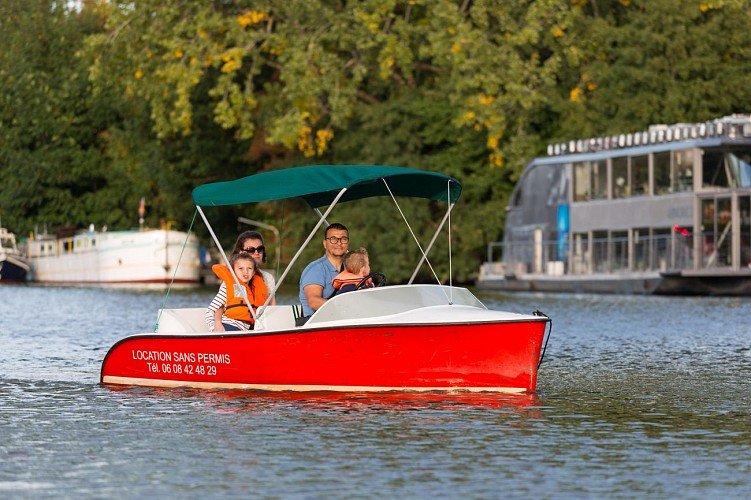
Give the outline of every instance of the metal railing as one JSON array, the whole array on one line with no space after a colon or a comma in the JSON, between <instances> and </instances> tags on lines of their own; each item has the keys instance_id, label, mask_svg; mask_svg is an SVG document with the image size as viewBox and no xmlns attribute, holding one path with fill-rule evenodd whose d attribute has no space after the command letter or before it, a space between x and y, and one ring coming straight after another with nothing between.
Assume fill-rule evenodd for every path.
<instances>
[{"instance_id":1,"label":"metal railing","mask_svg":"<svg viewBox=\"0 0 751 500\"><path fill-rule=\"evenodd\" d=\"M532 242L514 243L493 242L488 245L488 263L502 262L506 272L519 273L578 274L660 271L693 268L693 241L691 236L675 235L656 235L649 237L630 238L626 237L596 238L572 238L566 241L543 240L536 245Z\"/></svg>"}]
</instances>

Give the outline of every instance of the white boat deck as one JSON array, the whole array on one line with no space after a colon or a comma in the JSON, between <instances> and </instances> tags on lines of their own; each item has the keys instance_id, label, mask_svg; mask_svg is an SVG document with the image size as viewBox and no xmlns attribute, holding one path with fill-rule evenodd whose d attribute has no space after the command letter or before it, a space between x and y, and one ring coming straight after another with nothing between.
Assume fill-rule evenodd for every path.
<instances>
[{"instance_id":1,"label":"white boat deck","mask_svg":"<svg viewBox=\"0 0 751 500\"><path fill-rule=\"evenodd\" d=\"M305 329L340 325L417 323L424 324L445 324L467 322L496 322L540 319L534 316L489 310L468 290L464 288L433 285L398 285L364 290L337 295L328 301L302 326L296 328L295 319L299 314L299 306L293 305L268 306L258 319L254 331L278 331L298 328ZM205 317L206 307L162 310L157 333L208 333Z\"/></svg>"}]
</instances>

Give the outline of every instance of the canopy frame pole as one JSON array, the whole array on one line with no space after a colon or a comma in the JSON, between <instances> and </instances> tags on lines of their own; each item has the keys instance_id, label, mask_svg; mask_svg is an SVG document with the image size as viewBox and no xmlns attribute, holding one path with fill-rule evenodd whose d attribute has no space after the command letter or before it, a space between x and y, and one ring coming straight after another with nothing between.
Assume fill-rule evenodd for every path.
<instances>
[{"instance_id":1,"label":"canopy frame pole","mask_svg":"<svg viewBox=\"0 0 751 500\"><path fill-rule=\"evenodd\" d=\"M420 243L396 199L387 183L385 178L382 178L383 182L399 212L409 231L417 245L418 248L422 254L424 260L428 265L439 286L441 283L434 269ZM452 300L446 292L443 286L440 286L449 304L453 304Z\"/></svg>"},{"instance_id":2,"label":"canopy frame pole","mask_svg":"<svg viewBox=\"0 0 751 500\"><path fill-rule=\"evenodd\" d=\"M348 188L342 188L338 194L323 214L322 215L318 208L313 209L320 215L319 220L306 239L292 258L277 282L274 290L272 294L270 294L266 301L260 309L258 315L262 315L269 303L272 297L276 292L296 261L310 242L315 234L326 220L328 216L344 194Z\"/></svg>"},{"instance_id":3,"label":"canopy frame pole","mask_svg":"<svg viewBox=\"0 0 751 500\"><path fill-rule=\"evenodd\" d=\"M435 232L427 248L426 249L425 254L429 254L447 219L449 219L449 215L455 204L450 204L448 209ZM412 284L416 278L417 274L422 266L423 262L427 259L427 255L423 255L420 260L415 269L408 283L408 284Z\"/></svg>"},{"instance_id":4,"label":"canopy frame pole","mask_svg":"<svg viewBox=\"0 0 751 500\"><path fill-rule=\"evenodd\" d=\"M313 209L314 211L319 217L320 218L324 219L324 220L328 227L328 224L329 226L327 219L326 221L326 217L321 213L320 209L316 207L316 208Z\"/></svg>"},{"instance_id":5,"label":"canopy frame pole","mask_svg":"<svg viewBox=\"0 0 751 500\"><path fill-rule=\"evenodd\" d=\"M452 258L452 249L451 226L451 221L450 216L453 206L451 202L450 193L450 180L447 183L447 202L448 206L447 210L448 216L448 231L447 229L448 236L448 248L449 270L449 283L451 298L451 302L453 302L453 281Z\"/></svg>"},{"instance_id":6,"label":"canopy frame pole","mask_svg":"<svg viewBox=\"0 0 751 500\"><path fill-rule=\"evenodd\" d=\"M249 311L255 322L260 314L256 315L253 309L244 286L241 285L228 258L217 237L214 232L212 227L200 206L196 205L196 209L201 216L213 240L221 254L235 282L233 290L235 295L245 298ZM267 302L273 296L270 293Z\"/></svg>"}]
</instances>

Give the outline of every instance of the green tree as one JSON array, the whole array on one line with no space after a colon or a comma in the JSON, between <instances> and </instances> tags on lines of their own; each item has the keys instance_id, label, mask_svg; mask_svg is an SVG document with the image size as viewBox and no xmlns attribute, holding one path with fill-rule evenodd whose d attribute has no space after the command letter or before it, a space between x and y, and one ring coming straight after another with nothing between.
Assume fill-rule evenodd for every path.
<instances>
[{"instance_id":1,"label":"green tree","mask_svg":"<svg viewBox=\"0 0 751 500\"><path fill-rule=\"evenodd\" d=\"M751 107L751 90L743 83L751 53L751 4L743 0L696 1L666 0L658 2L621 1L584 3L564 38L569 41L567 79L560 82L559 100L555 108L560 114L557 135L561 140L620 133L645 129L649 124L703 121L733 113L747 112Z\"/></svg>"},{"instance_id":2,"label":"green tree","mask_svg":"<svg viewBox=\"0 0 751 500\"><path fill-rule=\"evenodd\" d=\"M550 32L571 14L557 2L468 3L449 0L429 1L370 0L359 2L336 1L194 2L144 0L135 4L111 4L106 33L89 39L92 77L97 87L116 88L148 105L154 134L164 142L200 134L208 122L195 120L197 111L202 106L215 125L233 133L235 143L252 139L270 151L277 147L298 152L297 159L286 153L264 159L289 165L333 159L340 163L383 163L430 167L456 176L465 183L472 216L457 225L456 235L468 234L460 268L467 277L483 258L485 241L500 233L505 201L523 162L539 149L539 109L543 107L559 61L544 46L540 32ZM268 164L255 162L247 173L267 168ZM218 178L229 173L214 163ZM380 143L366 146L367 134Z\"/></svg>"},{"instance_id":3,"label":"green tree","mask_svg":"<svg viewBox=\"0 0 751 500\"><path fill-rule=\"evenodd\" d=\"M76 59L75 54L85 36L100 29L97 17L71 13L64 3L41 0L22 2L3 0L0 6L0 42L3 47L0 57L0 182L3 186L0 196L0 212L5 216L3 222L18 231L30 230L34 225L103 222L96 214L119 211L117 203L102 196L102 190L108 187L108 177L101 146L101 133L107 129L108 118L102 110L107 104L91 99L86 68Z\"/></svg>"}]
</instances>

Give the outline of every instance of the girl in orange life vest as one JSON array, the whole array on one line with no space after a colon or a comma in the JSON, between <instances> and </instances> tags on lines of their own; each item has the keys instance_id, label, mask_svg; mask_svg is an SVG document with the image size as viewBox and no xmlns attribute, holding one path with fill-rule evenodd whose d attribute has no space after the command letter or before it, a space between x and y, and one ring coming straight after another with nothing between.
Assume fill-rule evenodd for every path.
<instances>
[{"instance_id":1,"label":"girl in orange life vest","mask_svg":"<svg viewBox=\"0 0 751 500\"><path fill-rule=\"evenodd\" d=\"M267 254L263 237L259 232L252 230L247 230L239 234L232 250L232 254L239 253L244 251L250 254L256 262L256 273L260 273L270 293L272 293L275 287L275 278L271 273L264 270L263 268L267 261ZM276 301L274 295L269 305L276 305Z\"/></svg>"},{"instance_id":2,"label":"girl in orange life vest","mask_svg":"<svg viewBox=\"0 0 751 500\"><path fill-rule=\"evenodd\" d=\"M211 268L222 281L219 290L207 309L205 318L210 330L214 332L244 330L252 330L254 320L243 297L234 293L235 282L229 269L225 265L217 264ZM257 268L255 260L246 251L230 256L230 262L240 284L244 286L249 300L254 309L261 306L268 297L269 291L260 274L256 272Z\"/></svg>"},{"instance_id":3,"label":"girl in orange life vest","mask_svg":"<svg viewBox=\"0 0 751 500\"><path fill-rule=\"evenodd\" d=\"M363 246L347 253L344 258L345 271L338 274L331 282L336 290L334 295L355 290L357 286L364 277L370 274L370 270L368 254L367 250ZM368 287L373 287L372 281L368 285Z\"/></svg>"}]
</instances>

